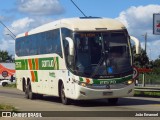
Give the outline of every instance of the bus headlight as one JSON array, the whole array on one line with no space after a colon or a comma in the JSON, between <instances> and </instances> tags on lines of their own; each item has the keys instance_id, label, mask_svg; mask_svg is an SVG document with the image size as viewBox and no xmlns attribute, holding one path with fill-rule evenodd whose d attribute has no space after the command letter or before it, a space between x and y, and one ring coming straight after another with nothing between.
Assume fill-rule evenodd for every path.
<instances>
[{"instance_id":1,"label":"bus headlight","mask_svg":"<svg viewBox=\"0 0 160 120\"><path fill-rule=\"evenodd\" d=\"M125 83L126 85L130 85L135 81L131 79L131 80L126 81Z\"/></svg>"},{"instance_id":2,"label":"bus headlight","mask_svg":"<svg viewBox=\"0 0 160 120\"><path fill-rule=\"evenodd\" d=\"M128 84L132 84L133 82L133 80L129 80L128 83Z\"/></svg>"}]
</instances>

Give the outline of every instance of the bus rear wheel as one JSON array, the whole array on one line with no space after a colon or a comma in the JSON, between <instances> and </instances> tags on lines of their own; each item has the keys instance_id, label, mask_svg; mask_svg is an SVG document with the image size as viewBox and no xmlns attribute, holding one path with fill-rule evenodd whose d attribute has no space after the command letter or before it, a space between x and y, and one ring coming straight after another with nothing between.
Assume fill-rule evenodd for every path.
<instances>
[{"instance_id":1,"label":"bus rear wheel","mask_svg":"<svg viewBox=\"0 0 160 120\"><path fill-rule=\"evenodd\" d=\"M116 105L118 102L118 98L109 98L108 101L109 104L112 105Z\"/></svg>"},{"instance_id":2,"label":"bus rear wheel","mask_svg":"<svg viewBox=\"0 0 160 120\"><path fill-rule=\"evenodd\" d=\"M64 89L65 91L64 86L62 82L60 90L60 95L61 101L64 105L68 105L70 103L70 99L67 98L65 94L65 93Z\"/></svg>"},{"instance_id":3,"label":"bus rear wheel","mask_svg":"<svg viewBox=\"0 0 160 120\"><path fill-rule=\"evenodd\" d=\"M29 82L26 86L25 93L25 97L28 99L34 99L36 95L34 95L36 94L32 92L31 83Z\"/></svg>"}]
</instances>

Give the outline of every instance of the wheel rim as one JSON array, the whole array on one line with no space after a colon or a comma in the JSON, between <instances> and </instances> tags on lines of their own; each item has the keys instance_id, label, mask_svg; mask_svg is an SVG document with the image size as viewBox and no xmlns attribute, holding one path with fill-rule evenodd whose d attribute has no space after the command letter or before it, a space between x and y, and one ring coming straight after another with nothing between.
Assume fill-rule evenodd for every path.
<instances>
[{"instance_id":1,"label":"wheel rim","mask_svg":"<svg viewBox=\"0 0 160 120\"><path fill-rule=\"evenodd\" d=\"M29 98L29 89L27 85L25 87L25 94L26 98Z\"/></svg>"},{"instance_id":2,"label":"wheel rim","mask_svg":"<svg viewBox=\"0 0 160 120\"><path fill-rule=\"evenodd\" d=\"M61 93L61 98L63 103L67 102L66 101L65 93L64 90L64 86L62 84Z\"/></svg>"}]
</instances>

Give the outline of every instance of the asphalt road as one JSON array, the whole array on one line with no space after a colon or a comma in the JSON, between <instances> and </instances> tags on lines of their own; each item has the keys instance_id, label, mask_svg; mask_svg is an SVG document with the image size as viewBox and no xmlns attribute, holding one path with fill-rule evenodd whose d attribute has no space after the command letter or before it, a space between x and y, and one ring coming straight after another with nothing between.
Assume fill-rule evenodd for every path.
<instances>
[{"instance_id":1,"label":"asphalt road","mask_svg":"<svg viewBox=\"0 0 160 120\"><path fill-rule=\"evenodd\" d=\"M114 119L114 120L118 119L119 120L124 119L122 120L128 119L127 117L123 118L124 117L116 117L117 112L115 111L122 111L123 114L130 114L127 111L135 112L142 111L143 114L144 112L145 111L155 111L159 112L160 111L160 98L156 98L138 97L120 98L118 103L119 104L115 106L109 105L106 99L100 100L80 101L76 102L74 101L70 104L72 105L65 105L61 104L58 98L50 96L44 96L44 98L43 99L29 100L25 98L24 97L24 93L14 88L8 88L0 87L0 103L5 104L10 104L14 106L20 111L114 111L115 117L116 118L111 117L110 119ZM134 118L129 118L129 120L135 119L136 120L151 120L152 118L150 117L138 117ZM93 120L98 118L99 120L99 117L87 117L82 118L85 120L85 119L89 118ZM159 113L159 117L153 118L154 120L160 120L160 113ZM97 112L93 112L94 116L100 114ZM73 117L73 120L77 120L81 118L75 117L77 118ZM61 119L60 116L58 118L54 117L58 120ZM66 120L69 120L69 117L65 117ZM102 117L101 119L105 119L106 120L106 117Z\"/></svg>"}]
</instances>

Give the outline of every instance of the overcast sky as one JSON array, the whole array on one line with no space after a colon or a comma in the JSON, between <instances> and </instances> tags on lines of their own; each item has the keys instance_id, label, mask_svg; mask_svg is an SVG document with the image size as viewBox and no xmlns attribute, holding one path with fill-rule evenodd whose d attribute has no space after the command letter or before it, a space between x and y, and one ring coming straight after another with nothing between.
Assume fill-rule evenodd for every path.
<instances>
[{"instance_id":1,"label":"overcast sky","mask_svg":"<svg viewBox=\"0 0 160 120\"><path fill-rule=\"evenodd\" d=\"M157 59L160 54L160 36L152 34L153 25L153 13L160 13L160 0L104 0L73 0L82 10L87 16L95 16L113 18L118 20L125 24L128 29L129 34L134 36L138 38L141 42L142 47L144 48L144 35L147 31L148 34L147 53L150 59ZM83 16L75 7L70 0L3 0L0 5L0 20L11 29L14 34L16 35L20 33L25 32L40 25L59 19L65 18L76 17L81 17ZM0 50L6 50L10 52L10 54L14 54L15 45L15 41L11 37L5 34L9 33L1 24L0 27Z\"/></svg>"}]
</instances>

